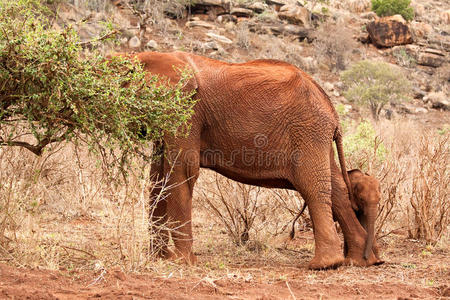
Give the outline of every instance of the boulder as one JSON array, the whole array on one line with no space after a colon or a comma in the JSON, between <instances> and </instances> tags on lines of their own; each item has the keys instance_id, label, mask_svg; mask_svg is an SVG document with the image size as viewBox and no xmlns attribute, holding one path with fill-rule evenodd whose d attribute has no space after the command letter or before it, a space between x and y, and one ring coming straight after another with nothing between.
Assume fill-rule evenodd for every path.
<instances>
[{"instance_id":1,"label":"boulder","mask_svg":"<svg viewBox=\"0 0 450 300\"><path fill-rule=\"evenodd\" d=\"M440 17L441 21L444 24L448 24L446 25L450 24L450 9L447 10L441 13Z\"/></svg>"},{"instance_id":2,"label":"boulder","mask_svg":"<svg viewBox=\"0 0 450 300\"><path fill-rule=\"evenodd\" d=\"M311 15L309 11L304 7L297 5L288 5L281 6L278 16L280 19L285 20L292 24L298 25L302 25L308 28L310 27L310 19Z\"/></svg>"},{"instance_id":3,"label":"boulder","mask_svg":"<svg viewBox=\"0 0 450 300\"><path fill-rule=\"evenodd\" d=\"M414 39L421 38L425 38L425 40L428 36L433 30L432 26L426 23L422 22L417 22L413 21L412 23L411 21L411 28Z\"/></svg>"},{"instance_id":4,"label":"boulder","mask_svg":"<svg viewBox=\"0 0 450 300\"><path fill-rule=\"evenodd\" d=\"M417 59L417 63L420 65L432 67L436 68L441 66L445 61L445 54L439 51L439 50L428 48L421 51L418 55Z\"/></svg>"},{"instance_id":5,"label":"boulder","mask_svg":"<svg viewBox=\"0 0 450 300\"><path fill-rule=\"evenodd\" d=\"M247 8L252 10L257 13L263 13L267 8L268 10L268 5L264 3L260 2L254 2L247 6Z\"/></svg>"},{"instance_id":6,"label":"boulder","mask_svg":"<svg viewBox=\"0 0 450 300\"><path fill-rule=\"evenodd\" d=\"M245 8L236 7L231 9L230 14L237 17L252 17L253 15L253 10Z\"/></svg>"},{"instance_id":7,"label":"boulder","mask_svg":"<svg viewBox=\"0 0 450 300\"><path fill-rule=\"evenodd\" d=\"M325 82L323 85L323 87L326 88L324 89L328 91L332 91L334 90L334 86L333 84L329 82Z\"/></svg>"},{"instance_id":8,"label":"boulder","mask_svg":"<svg viewBox=\"0 0 450 300\"><path fill-rule=\"evenodd\" d=\"M262 26L262 29L261 27L263 33L270 33L276 35L290 35L295 36L300 40L308 39L306 40L308 41L312 41L313 37L312 30L301 26L290 24L275 24L277 25Z\"/></svg>"},{"instance_id":9,"label":"boulder","mask_svg":"<svg viewBox=\"0 0 450 300\"><path fill-rule=\"evenodd\" d=\"M215 27L214 25L205 21L197 20L199 21L190 21L186 23L186 27L200 27L210 29L214 29Z\"/></svg>"},{"instance_id":10,"label":"boulder","mask_svg":"<svg viewBox=\"0 0 450 300\"><path fill-rule=\"evenodd\" d=\"M426 99L426 101L431 103L431 107L435 109L439 109L446 110L446 111L450 110L450 104L448 98L445 94L444 92L431 92L424 98L424 102Z\"/></svg>"},{"instance_id":11,"label":"boulder","mask_svg":"<svg viewBox=\"0 0 450 300\"><path fill-rule=\"evenodd\" d=\"M146 49L154 50L158 48L158 45L156 41L154 40L149 40L146 45L146 47L145 45Z\"/></svg>"},{"instance_id":12,"label":"boulder","mask_svg":"<svg viewBox=\"0 0 450 300\"><path fill-rule=\"evenodd\" d=\"M291 4L294 2L287 0L266 0L266 3L270 5L280 6L279 7L286 5Z\"/></svg>"},{"instance_id":13,"label":"boulder","mask_svg":"<svg viewBox=\"0 0 450 300\"><path fill-rule=\"evenodd\" d=\"M232 15L226 14L227 15L222 15L218 16L216 20L218 20L216 21L220 23L233 22L237 22L237 17Z\"/></svg>"},{"instance_id":14,"label":"boulder","mask_svg":"<svg viewBox=\"0 0 450 300\"><path fill-rule=\"evenodd\" d=\"M222 0L195 0L191 6L191 13L198 14L210 14L216 16L221 14L228 13L230 10L230 6L231 2L230 1Z\"/></svg>"},{"instance_id":15,"label":"boulder","mask_svg":"<svg viewBox=\"0 0 450 300\"><path fill-rule=\"evenodd\" d=\"M226 44L232 44L233 42L233 41L224 36L220 35L210 32L209 31L206 35L216 41Z\"/></svg>"},{"instance_id":16,"label":"boulder","mask_svg":"<svg viewBox=\"0 0 450 300\"><path fill-rule=\"evenodd\" d=\"M394 15L396 16L380 18L376 20L371 22L367 25L367 29L371 42L378 47L390 47L394 46L399 45L409 44L413 42L411 31L405 20L399 15Z\"/></svg>"},{"instance_id":17,"label":"boulder","mask_svg":"<svg viewBox=\"0 0 450 300\"><path fill-rule=\"evenodd\" d=\"M360 14L360 17L364 19L370 20L374 20L378 18L375 12L371 11L369 12L364 12Z\"/></svg>"},{"instance_id":18,"label":"boulder","mask_svg":"<svg viewBox=\"0 0 450 300\"><path fill-rule=\"evenodd\" d=\"M135 49L140 48L141 46L141 41L138 36L133 36L128 42L129 47Z\"/></svg>"}]
</instances>

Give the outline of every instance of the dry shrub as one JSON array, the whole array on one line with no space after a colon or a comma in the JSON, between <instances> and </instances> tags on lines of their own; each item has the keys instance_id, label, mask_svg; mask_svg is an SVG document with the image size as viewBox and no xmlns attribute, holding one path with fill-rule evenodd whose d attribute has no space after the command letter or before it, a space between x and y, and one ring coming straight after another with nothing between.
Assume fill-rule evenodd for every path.
<instances>
[{"instance_id":1,"label":"dry shrub","mask_svg":"<svg viewBox=\"0 0 450 300\"><path fill-rule=\"evenodd\" d=\"M305 57L303 47L296 41L294 42L288 38L284 37L285 38L276 37L269 35L258 35L253 41L259 49L259 52L254 52L254 58L281 60L292 64L309 73L315 73L317 70L317 62L311 57Z\"/></svg>"},{"instance_id":2,"label":"dry shrub","mask_svg":"<svg viewBox=\"0 0 450 300\"><path fill-rule=\"evenodd\" d=\"M301 207L301 202L295 197L294 192L285 192L267 189L259 187L237 183L218 174L209 171L203 173L197 186L199 193L197 197L202 207L206 208L210 214L215 217L215 221L223 225L234 244L239 245L244 245L250 240L258 242L264 242L264 239L282 234L288 230L293 218L298 212L295 208Z\"/></svg>"},{"instance_id":3,"label":"dry shrub","mask_svg":"<svg viewBox=\"0 0 450 300\"><path fill-rule=\"evenodd\" d=\"M410 225L409 232L410 237L418 239L424 239L427 243L434 244L439 241L443 234L447 231L450 224L450 211L449 190L450 186L449 153L449 134L444 135L446 136L436 137L425 135L420 138L420 143L418 146L416 155L417 159L412 174L412 190L410 202L412 208L408 212Z\"/></svg>"},{"instance_id":4,"label":"dry shrub","mask_svg":"<svg viewBox=\"0 0 450 300\"><path fill-rule=\"evenodd\" d=\"M332 71L337 72L345 69L348 63L350 54L353 49L356 48L356 41L353 40L352 33L341 24L324 23L315 34L314 44L316 59L319 61L323 61L328 68Z\"/></svg>"},{"instance_id":5,"label":"dry shrub","mask_svg":"<svg viewBox=\"0 0 450 300\"><path fill-rule=\"evenodd\" d=\"M154 208L149 206L149 189L153 186L148 177L148 164L135 160L135 167L126 182L116 177L106 176L97 157L90 154L86 146L60 145L51 146L40 158L21 148L5 147L0 148L0 223L0 259L21 266L36 266L53 269L105 269L116 265L128 271L135 271L147 268L154 259L154 255L157 250L150 247L154 235L149 235L149 216ZM116 173L113 169L111 175Z\"/></svg>"},{"instance_id":6,"label":"dry shrub","mask_svg":"<svg viewBox=\"0 0 450 300\"><path fill-rule=\"evenodd\" d=\"M241 48L248 50L250 49L251 45L251 34L249 30L248 23L246 22L241 22L237 24L236 33L236 39L237 45Z\"/></svg>"},{"instance_id":7,"label":"dry shrub","mask_svg":"<svg viewBox=\"0 0 450 300\"><path fill-rule=\"evenodd\" d=\"M428 243L434 244L438 242L447 243L448 239L450 221L449 216L450 206L448 193L449 189L450 177L448 166L449 156L449 148L448 144L450 136L448 132L439 132L424 129L410 121L398 120L394 122L386 121L376 123L377 136L372 136L374 143L364 143L362 149L357 148L345 159L351 167L361 167L352 165L354 160L366 162L361 168L377 178L381 184L382 192L377 221L377 235L381 238L392 233L407 232L409 237L422 240ZM375 153L381 144L386 150L382 158ZM411 139L410 131L415 132L415 139Z\"/></svg>"},{"instance_id":8,"label":"dry shrub","mask_svg":"<svg viewBox=\"0 0 450 300\"><path fill-rule=\"evenodd\" d=\"M371 0L346 0L342 1L333 1L334 5L334 7L348 10L354 13L359 13L369 11L371 7Z\"/></svg>"}]
</instances>

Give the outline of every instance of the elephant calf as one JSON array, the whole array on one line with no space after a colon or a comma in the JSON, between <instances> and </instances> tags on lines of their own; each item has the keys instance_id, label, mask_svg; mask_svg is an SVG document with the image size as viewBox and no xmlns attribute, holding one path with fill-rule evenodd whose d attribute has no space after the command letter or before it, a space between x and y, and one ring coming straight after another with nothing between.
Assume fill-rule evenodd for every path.
<instances>
[{"instance_id":1,"label":"elephant calf","mask_svg":"<svg viewBox=\"0 0 450 300\"><path fill-rule=\"evenodd\" d=\"M374 230L377 213L378 204L381 198L381 194L379 181L374 177L358 169L354 169L347 172L351 183L353 195L353 200L352 207L359 221L368 234L366 242L367 244L366 249L371 249L374 242L375 228ZM304 211L307 205L306 201L301 210L294 219L290 236L292 240L295 236L295 223ZM377 258L379 259L378 248L376 245L373 250ZM344 252L346 255L347 249L347 245L344 240ZM370 254L367 253L363 253L366 257Z\"/></svg>"}]
</instances>

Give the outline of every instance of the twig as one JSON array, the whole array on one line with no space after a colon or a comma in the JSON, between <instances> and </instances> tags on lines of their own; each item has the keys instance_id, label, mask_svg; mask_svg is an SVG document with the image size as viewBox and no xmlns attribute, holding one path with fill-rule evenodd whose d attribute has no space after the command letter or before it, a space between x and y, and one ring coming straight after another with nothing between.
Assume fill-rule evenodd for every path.
<instances>
[{"instance_id":1,"label":"twig","mask_svg":"<svg viewBox=\"0 0 450 300\"><path fill-rule=\"evenodd\" d=\"M88 255L94 259L97 259L97 257L91 253L87 252L87 251L71 247L62 245L58 245L64 249L68 249L76 251L81 252Z\"/></svg>"},{"instance_id":2,"label":"twig","mask_svg":"<svg viewBox=\"0 0 450 300\"><path fill-rule=\"evenodd\" d=\"M377 237L377 239L380 239L385 237L389 235L395 231L401 229L408 227L409 226L401 226L401 227L394 229L385 234L381 236Z\"/></svg>"},{"instance_id":3,"label":"twig","mask_svg":"<svg viewBox=\"0 0 450 300\"><path fill-rule=\"evenodd\" d=\"M113 35L117 34L118 32L117 30L113 30L113 31L107 33L102 36L96 38L88 41L80 42L75 43L78 45L79 45L83 46L97 42L104 40L112 36Z\"/></svg>"},{"instance_id":4,"label":"twig","mask_svg":"<svg viewBox=\"0 0 450 300\"><path fill-rule=\"evenodd\" d=\"M289 285L288 281L285 281L286 285L287 286L292 298L295 300L296 300L296 298L291 289Z\"/></svg>"}]
</instances>

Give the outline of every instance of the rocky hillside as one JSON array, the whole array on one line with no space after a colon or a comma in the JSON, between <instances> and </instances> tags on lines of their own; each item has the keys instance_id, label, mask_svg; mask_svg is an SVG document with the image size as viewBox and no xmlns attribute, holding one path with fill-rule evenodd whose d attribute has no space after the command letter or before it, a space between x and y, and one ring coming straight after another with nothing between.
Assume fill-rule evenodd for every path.
<instances>
[{"instance_id":1,"label":"rocky hillside","mask_svg":"<svg viewBox=\"0 0 450 300\"><path fill-rule=\"evenodd\" d=\"M449 121L450 65L450 3L446 1L428 0L411 2L415 15L413 21L407 22L399 15L380 19L371 9L370 0L312 1L280 0L237 0L233 1L223 0L146 0L103 0L89 1L73 0L59 8L59 26L86 20L83 25L77 25L82 41L102 36L102 22L111 21L120 33L120 45L114 45L104 51L188 51L218 59L235 62L240 62L258 58L280 59L296 65L310 73L327 91L336 103L341 103L356 116L363 114L356 105L351 106L342 95L343 86L339 74L353 63L363 59L381 60L400 66L413 86L413 101L385 107L383 115L389 119L399 115L408 115L412 118L429 121L438 127L446 127Z\"/></svg>"}]
</instances>

